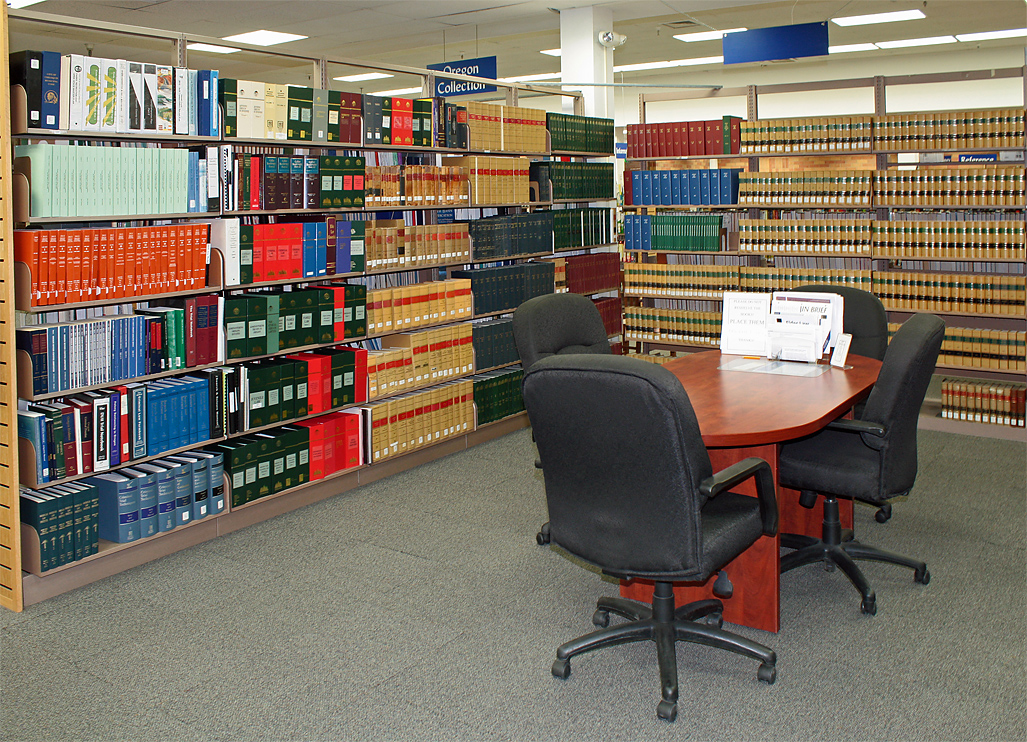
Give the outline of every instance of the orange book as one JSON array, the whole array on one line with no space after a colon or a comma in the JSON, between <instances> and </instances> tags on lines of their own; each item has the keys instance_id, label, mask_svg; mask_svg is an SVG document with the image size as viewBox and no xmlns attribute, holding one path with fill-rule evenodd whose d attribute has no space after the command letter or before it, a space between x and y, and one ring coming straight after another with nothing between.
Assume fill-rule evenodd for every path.
<instances>
[{"instance_id":1,"label":"orange book","mask_svg":"<svg viewBox=\"0 0 1027 742\"><path fill-rule=\"evenodd\" d=\"M303 224L298 222L284 225L287 237L289 247L287 267L287 274L280 277L294 279L299 278L303 276Z\"/></svg>"},{"instance_id":2,"label":"orange book","mask_svg":"<svg viewBox=\"0 0 1027 742\"><path fill-rule=\"evenodd\" d=\"M40 237L42 233L40 230L14 230L14 256L16 261L24 264L29 268L30 280L29 292L32 306L40 305L41 293L39 281L39 263Z\"/></svg>"},{"instance_id":3,"label":"orange book","mask_svg":"<svg viewBox=\"0 0 1027 742\"><path fill-rule=\"evenodd\" d=\"M169 225L163 225L157 228L161 261L157 292L164 293L174 289L174 284L173 277L177 268L177 262L171 248Z\"/></svg>"},{"instance_id":4,"label":"orange book","mask_svg":"<svg viewBox=\"0 0 1027 742\"><path fill-rule=\"evenodd\" d=\"M56 230L43 230L40 234L38 265L39 270L40 304L47 305L52 303L52 297L50 289L50 267L49 263L51 248L51 242L56 242Z\"/></svg>"},{"instance_id":5,"label":"orange book","mask_svg":"<svg viewBox=\"0 0 1027 742\"><path fill-rule=\"evenodd\" d=\"M64 247L64 259L67 263L67 273L68 277L67 290L67 302L80 302L85 298L84 287L82 279L82 267L84 256L82 250L82 230L67 231Z\"/></svg>"},{"instance_id":6,"label":"orange book","mask_svg":"<svg viewBox=\"0 0 1027 742\"><path fill-rule=\"evenodd\" d=\"M207 254L208 232L208 225L204 224L193 224L194 273L193 288L201 288L207 285L206 277L208 257Z\"/></svg>"},{"instance_id":7,"label":"orange book","mask_svg":"<svg viewBox=\"0 0 1027 742\"><path fill-rule=\"evenodd\" d=\"M67 253L67 236L68 230L59 230L57 248L51 252L51 280L53 304L62 304L67 302L67 261L64 257Z\"/></svg>"},{"instance_id":8,"label":"orange book","mask_svg":"<svg viewBox=\"0 0 1027 742\"><path fill-rule=\"evenodd\" d=\"M125 297L126 238L126 228L115 228L108 231L112 245L113 259L112 284L112 297L117 298Z\"/></svg>"},{"instance_id":9,"label":"orange book","mask_svg":"<svg viewBox=\"0 0 1027 742\"><path fill-rule=\"evenodd\" d=\"M124 228L125 259L124 280L124 297L140 295L139 285L137 254L138 246L138 228Z\"/></svg>"},{"instance_id":10,"label":"orange book","mask_svg":"<svg viewBox=\"0 0 1027 742\"><path fill-rule=\"evenodd\" d=\"M113 240L109 239L110 230L103 228L93 230L93 249L99 252L99 264L100 274L98 280L100 297L104 299L109 298L112 294L112 282L114 265L113 254Z\"/></svg>"}]
</instances>

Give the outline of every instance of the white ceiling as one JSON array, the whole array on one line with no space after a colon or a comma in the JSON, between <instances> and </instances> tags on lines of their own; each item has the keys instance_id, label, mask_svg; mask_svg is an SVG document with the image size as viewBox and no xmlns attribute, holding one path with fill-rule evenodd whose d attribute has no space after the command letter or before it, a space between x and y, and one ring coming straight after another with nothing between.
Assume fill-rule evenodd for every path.
<instances>
[{"instance_id":1,"label":"white ceiling","mask_svg":"<svg viewBox=\"0 0 1027 742\"><path fill-rule=\"evenodd\" d=\"M560 59L539 54L539 50L560 46L560 10L587 4L578 0L248 0L46 0L25 10L218 38L261 28L301 34L310 38L271 48L309 57L345 57L420 67L435 62L496 55L500 77L560 71ZM1027 27L1027 4L1022 0L617 0L590 4L612 9L614 30L629 37L627 43L614 52L614 65L720 55L720 40L685 44L671 37L680 32L741 27L756 28L827 20L836 17L914 8L923 9L927 19L844 28L829 23L831 45ZM10 24L11 50L32 48L161 62L174 61L167 42L132 38L93 29L69 29L12 18ZM293 84L310 84L312 68L308 63L246 53L223 55L189 52L189 66L218 68L223 76ZM394 78L356 84L333 83L338 89L372 91L409 87L420 83L414 76L399 75ZM618 75L618 82L659 82L683 75L680 69ZM1025 47L1023 38L978 42L981 49ZM851 53L854 62L869 55L896 57L920 53L920 49ZM330 77L362 71L353 68L331 65ZM714 69L689 66L689 77ZM936 48L965 50L969 43ZM818 59L798 61L799 65L817 65Z\"/></svg>"}]
</instances>

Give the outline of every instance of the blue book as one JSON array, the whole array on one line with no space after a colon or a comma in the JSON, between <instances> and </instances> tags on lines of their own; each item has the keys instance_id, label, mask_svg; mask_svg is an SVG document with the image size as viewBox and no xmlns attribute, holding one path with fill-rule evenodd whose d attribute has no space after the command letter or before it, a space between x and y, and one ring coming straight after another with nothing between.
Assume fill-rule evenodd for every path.
<instances>
[{"instance_id":1,"label":"blue book","mask_svg":"<svg viewBox=\"0 0 1027 742\"><path fill-rule=\"evenodd\" d=\"M71 329L69 325L65 324L60 326L59 331L59 341L61 349L61 357L65 360L60 364L59 379L60 389L63 390L71 389L73 385L70 380L70 357L69 353L70 347L70 333Z\"/></svg>"},{"instance_id":2,"label":"blue book","mask_svg":"<svg viewBox=\"0 0 1027 742\"><path fill-rule=\"evenodd\" d=\"M59 129L59 118L61 87L61 53L49 51L42 51L42 61L40 121L40 127L46 129Z\"/></svg>"},{"instance_id":3,"label":"blue book","mask_svg":"<svg viewBox=\"0 0 1027 742\"><path fill-rule=\"evenodd\" d=\"M624 216L625 248L626 251L631 251L636 249L634 246L634 215L627 212Z\"/></svg>"},{"instance_id":4,"label":"blue book","mask_svg":"<svg viewBox=\"0 0 1027 742\"><path fill-rule=\"evenodd\" d=\"M317 275L317 242L316 223L312 222L304 222L302 225L302 273L303 277L312 277Z\"/></svg>"},{"instance_id":5,"label":"blue book","mask_svg":"<svg viewBox=\"0 0 1027 742\"><path fill-rule=\"evenodd\" d=\"M641 171L641 201L637 203L644 205L651 205L655 204L653 192L653 187L654 171Z\"/></svg>"},{"instance_id":6,"label":"blue book","mask_svg":"<svg viewBox=\"0 0 1027 742\"><path fill-rule=\"evenodd\" d=\"M687 204L696 205L701 204L700 189L700 170L688 170L688 197Z\"/></svg>"},{"instance_id":7,"label":"blue book","mask_svg":"<svg viewBox=\"0 0 1027 742\"><path fill-rule=\"evenodd\" d=\"M168 459L160 459L153 462L158 465L163 466L172 472L175 495L175 518L176 526L182 526L192 521L192 505L193 495L191 466Z\"/></svg>"},{"instance_id":8,"label":"blue book","mask_svg":"<svg viewBox=\"0 0 1027 742\"><path fill-rule=\"evenodd\" d=\"M139 513L140 533L141 539L154 535L160 531L159 522L159 509L157 476L156 472L149 471L133 468L124 468L117 473L136 479L139 493Z\"/></svg>"},{"instance_id":9,"label":"blue book","mask_svg":"<svg viewBox=\"0 0 1027 742\"><path fill-rule=\"evenodd\" d=\"M711 202L710 197L711 190L710 173L709 169L699 170L700 176L700 205L710 205Z\"/></svg>"},{"instance_id":10,"label":"blue book","mask_svg":"<svg viewBox=\"0 0 1027 742\"><path fill-rule=\"evenodd\" d=\"M680 205L684 203L682 193L683 191L682 186L685 176L685 171L679 170L671 171L671 200L669 203L673 205Z\"/></svg>"},{"instance_id":11,"label":"blue book","mask_svg":"<svg viewBox=\"0 0 1027 742\"><path fill-rule=\"evenodd\" d=\"M651 225L651 215L645 214L640 217L641 225L641 250L652 250L651 241L652 232Z\"/></svg>"},{"instance_id":12,"label":"blue book","mask_svg":"<svg viewBox=\"0 0 1027 742\"><path fill-rule=\"evenodd\" d=\"M146 385L139 383L125 385L128 391L129 425L129 460L147 457L146 434Z\"/></svg>"},{"instance_id":13,"label":"blue book","mask_svg":"<svg viewBox=\"0 0 1027 742\"><path fill-rule=\"evenodd\" d=\"M33 448L36 468L36 483L40 484L50 481L49 458L45 431L46 417L43 413L23 410L18 410L18 436L30 442Z\"/></svg>"},{"instance_id":14,"label":"blue book","mask_svg":"<svg viewBox=\"0 0 1027 742\"><path fill-rule=\"evenodd\" d=\"M209 482L208 461L203 457L198 456L192 452L169 457L170 460L187 465L190 469L193 495L192 510L193 521L205 518L209 513Z\"/></svg>"},{"instance_id":15,"label":"blue book","mask_svg":"<svg viewBox=\"0 0 1027 742\"><path fill-rule=\"evenodd\" d=\"M197 135L202 136L213 136L212 132L211 109L210 102L212 95L210 70L198 70L197 77ZM217 99L217 95L215 91L212 98Z\"/></svg>"},{"instance_id":16,"label":"blue book","mask_svg":"<svg viewBox=\"0 0 1027 742\"><path fill-rule=\"evenodd\" d=\"M116 391L104 392L110 397L110 466L117 466L122 462L121 457L122 448L121 441L121 427L120 423L121 415L121 395Z\"/></svg>"},{"instance_id":17,"label":"blue book","mask_svg":"<svg viewBox=\"0 0 1027 742\"><path fill-rule=\"evenodd\" d=\"M639 205L643 203L642 198L642 175L641 171L632 171L631 176L632 202L635 205Z\"/></svg>"},{"instance_id":18,"label":"blue book","mask_svg":"<svg viewBox=\"0 0 1027 742\"><path fill-rule=\"evenodd\" d=\"M187 211L191 213L199 211L199 185L198 181L199 161L199 153L191 150L188 154L187 181Z\"/></svg>"},{"instance_id":19,"label":"blue book","mask_svg":"<svg viewBox=\"0 0 1027 742\"><path fill-rule=\"evenodd\" d=\"M667 170L664 171L660 171L660 192L659 203L662 205L669 205L673 204L672 195L672 182L671 171Z\"/></svg>"},{"instance_id":20,"label":"blue book","mask_svg":"<svg viewBox=\"0 0 1027 742\"><path fill-rule=\"evenodd\" d=\"M720 175L722 171L721 169L713 169L709 171L710 173L710 205L721 205L721 192Z\"/></svg>"},{"instance_id":21,"label":"blue book","mask_svg":"<svg viewBox=\"0 0 1027 742\"><path fill-rule=\"evenodd\" d=\"M723 169L721 179L721 204L738 204L739 175L740 170L736 169Z\"/></svg>"},{"instance_id":22,"label":"blue book","mask_svg":"<svg viewBox=\"0 0 1027 742\"><path fill-rule=\"evenodd\" d=\"M159 532L170 531L176 527L176 496L174 476L174 472L163 466L152 463L147 463L132 467L141 471L153 474L156 482L157 508L157 523Z\"/></svg>"},{"instance_id":23,"label":"blue book","mask_svg":"<svg viewBox=\"0 0 1027 742\"><path fill-rule=\"evenodd\" d=\"M50 326L46 328L47 342L47 354L48 358L47 369L48 375L46 392L54 392L60 390L59 382L60 376L60 367L64 360L59 351L59 327L55 326Z\"/></svg>"},{"instance_id":24,"label":"blue book","mask_svg":"<svg viewBox=\"0 0 1027 742\"><path fill-rule=\"evenodd\" d=\"M225 502L223 456L222 452L202 451L191 452L192 454L206 458L208 463L208 491L209 511L212 516L225 511Z\"/></svg>"},{"instance_id":25,"label":"blue book","mask_svg":"<svg viewBox=\"0 0 1027 742\"><path fill-rule=\"evenodd\" d=\"M220 139L221 133L221 127L218 90L219 82L219 70L209 70L210 90L209 110L210 128L210 136Z\"/></svg>"},{"instance_id":26,"label":"blue book","mask_svg":"<svg viewBox=\"0 0 1027 742\"><path fill-rule=\"evenodd\" d=\"M319 276L323 276L327 274L327 222L315 222L315 229L316 237L315 241L316 257L315 275Z\"/></svg>"},{"instance_id":27,"label":"blue book","mask_svg":"<svg viewBox=\"0 0 1027 742\"><path fill-rule=\"evenodd\" d=\"M336 220L336 241L335 270L337 274L340 274L352 272L352 265L351 246L352 242L351 231L351 223L348 221L340 221Z\"/></svg>"},{"instance_id":28,"label":"blue book","mask_svg":"<svg viewBox=\"0 0 1027 742\"><path fill-rule=\"evenodd\" d=\"M118 543L127 543L140 539L139 508L139 494L137 481L133 478L124 476L118 473L107 473L90 478L88 481L96 486L99 492L99 538Z\"/></svg>"}]
</instances>

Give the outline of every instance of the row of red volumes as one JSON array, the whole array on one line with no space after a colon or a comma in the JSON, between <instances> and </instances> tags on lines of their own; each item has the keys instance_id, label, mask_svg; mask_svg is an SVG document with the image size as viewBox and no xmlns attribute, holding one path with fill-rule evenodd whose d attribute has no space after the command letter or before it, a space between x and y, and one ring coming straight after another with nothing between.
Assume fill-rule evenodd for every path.
<instances>
[{"instance_id":1,"label":"row of red volumes","mask_svg":"<svg viewBox=\"0 0 1027 742\"><path fill-rule=\"evenodd\" d=\"M31 305L38 306L153 295L179 291L195 290L205 286L207 256L208 224L190 223L119 228L51 229L14 230L15 260L28 266L31 276Z\"/></svg>"},{"instance_id":2,"label":"row of red volumes","mask_svg":"<svg viewBox=\"0 0 1027 742\"><path fill-rule=\"evenodd\" d=\"M587 294L607 290L617 290L620 285L620 256L616 253L594 253L589 254L566 257L566 285L569 292Z\"/></svg>"},{"instance_id":3,"label":"row of red volumes","mask_svg":"<svg viewBox=\"0 0 1027 742\"><path fill-rule=\"evenodd\" d=\"M627 158L649 158L687 156L710 156L740 153L740 129L741 117L725 116L718 120L657 123L651 124L632 124L627 126Z\"/></svg>"},{"instance_id":4,"label":"row of red volumes","mask_svg":"<svg viewBox=\"0 0 1027 742\"><path fill-rule=\"evenodd\" d=\"M309 469L311 481L323 478L338 471L355 468L363 463L361 439L361 413L355 410L335 412L315 419L299 421L293 424L309 429Z\"/></svg>"},{"instance_id":5,"label":"row of red volumes","mask_svg":"<svg viewBox=\"0 0 1027 742\"><path fill-rule=\"evenodd\" d=\"M613 336L622 335L622 324L623 316L621 302L619 298L608 297L610 298L604 298L592 299L599 312L608 336Z\"/></svg>"}]
</instances>

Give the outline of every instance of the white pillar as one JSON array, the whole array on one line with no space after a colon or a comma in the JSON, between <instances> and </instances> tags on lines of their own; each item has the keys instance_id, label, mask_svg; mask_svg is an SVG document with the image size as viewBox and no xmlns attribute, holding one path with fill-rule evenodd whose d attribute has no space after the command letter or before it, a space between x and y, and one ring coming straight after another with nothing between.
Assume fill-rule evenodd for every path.
<instances>
[{"instance_id":1,"label":"white pillar","mask_svg":"<svg viewBox=\"0 0 1027 742\"><path fill-rule=\"evenodd\" d=\"M561 64L562 80L573 83L612 83L614 51L600 45L597 39L599 33L613 30L613 18L611 9L589 6L562 10L560 16L561 38ZM582 90L584 97L584 115L613 118L614 112L614 95L612 87L597 87L585 86ZM564 110L572 110L572 99L565 99Z\"/></svg>"}]
</instances>

